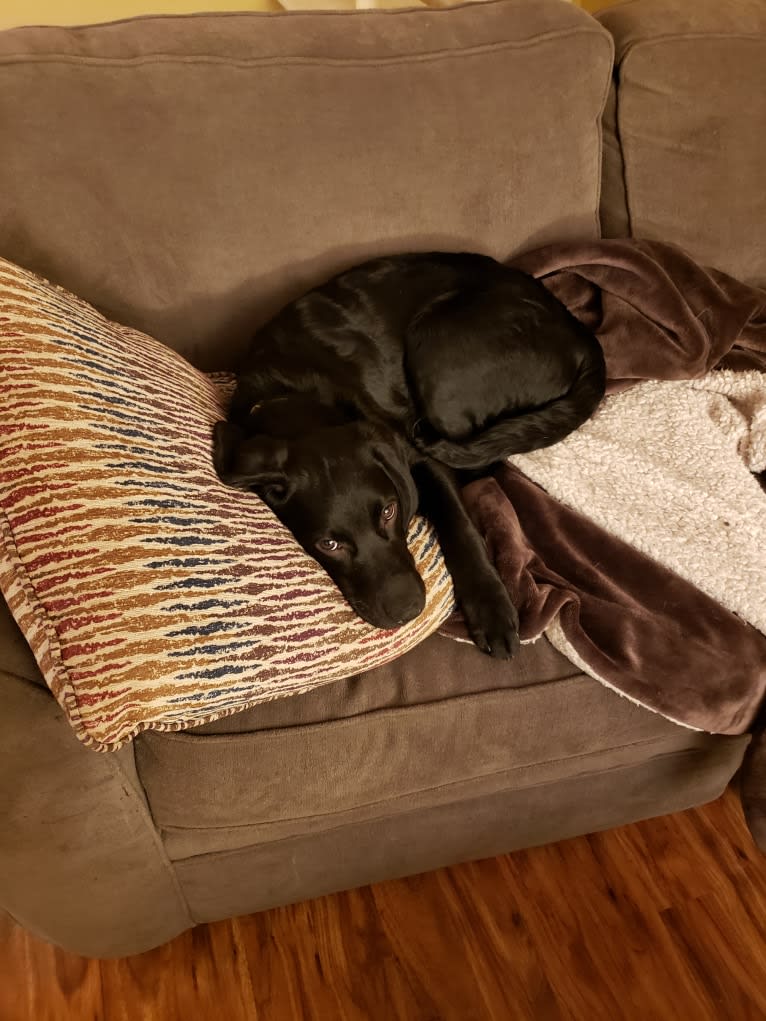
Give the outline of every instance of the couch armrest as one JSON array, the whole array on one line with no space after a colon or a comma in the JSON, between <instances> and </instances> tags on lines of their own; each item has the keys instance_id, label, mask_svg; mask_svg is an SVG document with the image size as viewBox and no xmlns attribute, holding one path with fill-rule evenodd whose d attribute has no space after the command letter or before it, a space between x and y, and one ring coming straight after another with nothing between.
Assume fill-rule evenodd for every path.
<instances>
[{"instance_id":1,"label":"couch armrest","mask_svg":"<svg viewBox=\"0 0 766 1021\"><path fill-rule=\"evenodd\" d=\"M96 957L124 956L157 946L194 924L161 844L135 772L132 746L112 754L98 754L78 742L58 705L46 690L16 675L0 670L0 845L0 906L32 932L73 952Z\"/></svg>"}]
</instances>

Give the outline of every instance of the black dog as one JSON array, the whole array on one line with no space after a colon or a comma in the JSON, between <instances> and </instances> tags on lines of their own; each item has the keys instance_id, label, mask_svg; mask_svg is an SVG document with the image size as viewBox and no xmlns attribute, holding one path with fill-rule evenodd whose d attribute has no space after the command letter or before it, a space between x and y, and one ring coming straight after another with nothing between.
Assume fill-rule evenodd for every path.
<instances>
[{"instance_id":1,"label":"black dog","mask_svg":"<svg viewBox=\"0 0 766 1021\"><path fill-rule=\"evenodd\" d=\"M508 455L554 444L589 418L605 392L604 356L595 337L535 279L481 255L433 253L380 258L349 270L290 304L258 332L238 379L229 419L215 425L214 461L223 482L258 493L305 548L328 572L358 615L379 628L393 628L417 616L424 607L424 587L406 544L407 525L418 507L435 526L469 632L480 649L499 657L511 656L518 641L518 616L459 498L463 470L485 469Z\"/></svg>"}]
</instances>

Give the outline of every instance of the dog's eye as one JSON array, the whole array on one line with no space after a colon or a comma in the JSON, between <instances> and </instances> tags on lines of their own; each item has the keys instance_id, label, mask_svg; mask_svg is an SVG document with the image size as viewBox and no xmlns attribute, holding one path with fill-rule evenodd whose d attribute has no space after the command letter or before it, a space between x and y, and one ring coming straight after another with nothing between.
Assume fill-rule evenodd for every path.
<instances>
[{"instance_id":1,"label":"dog's eye","mask_svg":"<svg viewBox=\"0 0 766 1021\"><path fill-rule=\"evenodd\" d=\"M267 503L280 503L284 501L287 494L287 488L285 485L276 483L266 486L262 495Z\"/></svg>"},{"instance_id":2,"label":"dog's eye","mask_svg":"<svg viewBox=\"0 0 766 1021\"><path fill-rule=\"evenodd\" d=\"M337 552L340 547L340 545L338 541L331 538L323 538L316 543L317 547L324 552L332 553L333 552Z\"/></svg>"},{"instance_id":3,"label":"dog's eye","mask_svg":"<svg viewBox=\"0 0 766 1021\"><path fill-rule=\"evenodd\" d=\"M383 508L381 512L381 520L385 523L390 523L396 517L397 511L397 505L396 501L392 501Z\"/></svg>"}]
</instances>

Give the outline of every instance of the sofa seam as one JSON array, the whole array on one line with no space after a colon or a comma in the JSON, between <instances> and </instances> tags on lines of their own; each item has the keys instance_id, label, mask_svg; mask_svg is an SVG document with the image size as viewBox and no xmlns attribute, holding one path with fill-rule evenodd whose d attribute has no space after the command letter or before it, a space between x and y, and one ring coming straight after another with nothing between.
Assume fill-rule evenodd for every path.
<instances>
[{"instance_id":1,"label":"sofa seam","mask_svg":"<svg viewBox=\"0 0 766 1021\"><path fill-rule=\"evenodd\" d=\"M162 869L168 877L178 905L189 927L197 924L181 886L172 861L168 854L155 820L147 793L137 769L136 774L144 794L144 799L139 796L117 756L111 755L106 757L113 776L120 781L121 786L134 803L144 828L148 833L157 853Z\"/></svg>"},{"instance_id":2,"label":"sofa seam","mask_svg":"<svg viewBox=\"0 0 766 1021\"><path fill-rule=\"evenodd\" d=\"M91 56L80 54L52 53L12 53L0 55L0 67L7 65L53 63L128 68L152 64L212 65L247 69L265 66L320 66L343 68L399 66L414 63L428 63L453 58L470 57L515 50L529 49L576 36L590 37L607 41L612 38L605 29L599 30L595 21L593 26L582 26L546 32L527 40L504 40L451 49L447 48L379 58L284 55L276 54L253 58L237 58L207 54L187 54L159 53L122 57Z\"/></svg>"},{"instance_id":3,"label":"sofa seam","mask_svg":"<svg viewBox=\"0 0 766 1021\"><path fill-rule=\"evenodd\" d=\"M596 189L594 212L594 217L597 236L602 238L602 228L600 212L603 181L604 151L604 126L603 119L614 74L616 53L615 41L611 34L606 33L604 38L608 45L610 53L610 63L609 72L605 80L605 84L598 113L596 119L596 126L598 142L598 154L597 165L595 169Z\"/></svg>"},{"instance_id":4,"label":"sofa seam","mask_svg":"<svg viewBox=\"0 0 766 1021\"><path fill-rule=\"evenodd\" d=\"M623 143L620 120L622 104L621 88L622 80L622 71L621 62L614 65L614 75L613 79L615 92L614 111L614 122L615 142L619 152L620 160L620 176L624 201L624 205L627 223L628 237L633 237L633 216L628 187L628 174L627 161Z\"/></svg>"},{"instance_id":5,"label":"sofa seam","mask_svg":"<svg viewBox=\"0 0 766 1021\"><path fill-rule=\"evenodd\" d=\"M0 665L0 674L31 685L36 688L44 692L52 698L54 697L52 692L40 671L36 660L35 664L38 668L38 678L32 677L19 673L14 669L8 669ZM0 593L0 598L2 598L2 593Z\"/></svg>"},{"instance_id":6,"label":"sofa seam","mask_svg":"<svg viewBox=\"0 0 766 1021\"><path fill-rule=\"evenodd\" d=\"M734 32L719 31L713 32L699 31L695 32L663 33L658 35L641 37L629 40L622 49L615 48L618 55L617 64L623 63L630 54L644 46L650 47L656 45L682 41L717 40L733 40L750 41L762 44L766 41L766 36L760 33ZM605 29L611 35L608 29L602 25Z\"/></svg>"},{"instance_id":7,"label":"sofa seam","mask_svg":"<svg viewBox=\"0 0 766 1021\"><path fill-rule=\"evenodd\" d=\"M144 741L155 739L175 744L203 741L223 745L241 741L249 743L254 737L264 741L277 742L287 733L299 731L321 733L329 726L347 729L366 719L418 712L422 710L443 711L456 704L485 702L494 697L498 699L510 697L527 700L543 689L571 685L583 680L587 681L587 687L591 687L591 681L603 686L589 675L578 669L574 674L538 684L532 684L521 687L499 687L480 692L463 693L429 702L380 707L353 715L330 720L326 719L309 723L247 731L216 734L194 734L194 727L161 732L155 728L142 732Z\"/></svg>"},{"instance_id":8,"label":"sofa seam","mask_svg":"<svg viewBox=\"0 0 766 1021\"><path fill-rule=\"evenodd\" d=\"M220 829L232 830L249 828L255 825L269 825L294 822L340 814L359 809L373 808L380 805L391 804L401 800L446 790L462 785L506 775L510 777L524 770L566 762L582 762L606 753L623 750L631 750L665 743L663 739L653 738L622 745L612 746L596 751L580 753L576 755L530 763L523 765L504 768L457 779L396 795L358 803L353 806L320 816L316 813L292 816L269 821L241 823L231 825L189 826L155 823L161 832L169 828L188 831L200 830L213 831ZM692 747L659 752L655 755L637 761L653 761L679 754L698 754L705 749ZM587 770L577 775L586 776L609 772L613 769L627 768L632 763L624 763L604 770ZM526 785L517 789L530 789L561 781L553 780L544 780ZM745 735L722 735L737 738L749 736ZM706 735L716 737L721 735Z\"/></svg>"},{"instance_id":9,"label":"sofa seam","mask_svg":"<svg viewBox=\"0 0 766 1021\"><path fill-rule=\"evenodd\" d=\"M308 834L292 834L271 840L245 844L237 848L209 851L177 858L172 860L175 867L207 858L232 854L245 853L254 848L265 846L274 847L299 838ZM581 780L601 775L607 775L632 769L641 764L633 762L611 767L607 770L584 772L566 780ZM703 754L703 749L684 749L653 757L650 761L657 761L679 757L693 759ZM515 791L532 791L561 783L562 779L545 781L525 787L512 788ZM321 829L321 835L334 832L347 828L349 823L342 823ZM395 814L400 818L423 811L422 806ZM366 824L378 822L389 817L386 813L361 821ZM484 797L491 797L500 792L491 792L485 795L479 795L472 800L478 800ZM328 818L328 816L304 818ZM299 822L304 820L297 819L292 821ZM427 806L439 808L443 806Z\"/></svg>"}]
</instances>

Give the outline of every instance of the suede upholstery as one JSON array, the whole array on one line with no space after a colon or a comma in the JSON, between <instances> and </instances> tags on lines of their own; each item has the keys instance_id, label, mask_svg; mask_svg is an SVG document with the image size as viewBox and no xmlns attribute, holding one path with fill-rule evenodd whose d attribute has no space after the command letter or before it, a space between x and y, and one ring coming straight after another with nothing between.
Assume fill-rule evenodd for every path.
<instances>
[{"instance_id":1,"label":"suede upholstery","mask_svg":"<svg viewBox=\"0 0 766 1021\"><path fill-rule=\"evenodd\" d=\"M67 287L113 319L166 341L202 369L229 369L254 327L285 302L334 273L373 255L417 249L478 250L499 258L552 240L598 235L600 120L612 59L611 38L596 22L556 0L499 0L483 7L411 12L233 15L145 19L80 29L17 29L0 34L0 122L13 142L0 162L0 233L6 257Z\"/></svg>"},{"instance_id":2,"label":"suede upholstery","mask_svg":"<svg viewBox=\"0 0 766 1021\"><path fill-rule=\"evenodd\" d=\"M623 232L651 223L730 271L753 268L733 233L717 238L707 219L669 216L660 154L637 132L625 154L613 129L601 184L601 119L610 84L614 36L622 60L637 31L655 38L685 14L704 54L743 5L737 0L704 7L698 26L685 1L636 0L597 21L562 0L497 0L448 10L144 19L89 29L23 29L0 34L0 122L6 144L0 170L0 253L70 288L118 320L148 330L204 367L230 368L251 328L284 300L337 268L378 252L427 247L470 248L505 257L555 240L596 238L600 195L605 223L620 221L613 197L623 195ZM155 946L192 924L674 811L718 796L740 764L749 737L714 737L672 725L585 677L542 638L509 663L493 662L470 646L435 635L390 665L181 734L145 734L111 757L82 748L46 689L16 628L0 611L0 905L41 936L86 955L118 956ZM763 178L755 180L763 132L728 132L730 159L742 169L735 198L725 176L714 188L702 163L686 165L684 186L706 196L706 213L721 220L760 208ZM754 116L729 101L740 85L741 44L733 40L727 81L700 100L709 122ZM665 85L685 97L670 121L681 132L683 111L696 133L701 123L684 87L666 72ZM655 175L638 176L634 208L630 167L643 159ZM656 116L651 93L636 88L630 99L636 117L643 97ZM622 79L617 75L609 107L619 112Z\"/></svg>"},{"instance_id":3,"label":"suede upholstery","mask_svg":"<svg viewBox=\"0 0 766 1021\"><path fill-rule=\"evenodd\" d=\"M633 236L650 240L675 241L694 258L749 283L766 286L766 64L766 5L760 0L670 2L663 0L631 0L598 14L599 21L616 36L615 89L608 104L604 121L605 188L600 212L605 237Z\"/></svg>"}]
</instances>

